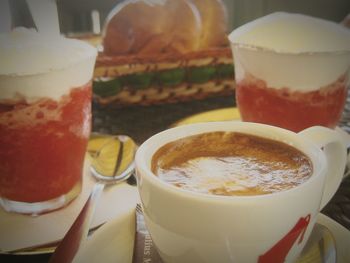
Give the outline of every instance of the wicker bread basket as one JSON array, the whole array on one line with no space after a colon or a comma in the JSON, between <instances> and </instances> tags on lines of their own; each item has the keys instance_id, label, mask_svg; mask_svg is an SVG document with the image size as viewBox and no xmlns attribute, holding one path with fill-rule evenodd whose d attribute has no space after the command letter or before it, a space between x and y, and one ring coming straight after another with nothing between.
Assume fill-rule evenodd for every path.
<instances>
[{"instance_id":1,"label":"wicker bread basket","mask_svg":"<svg viewBox=\"0 0 350 263\"><path fill-rule=\"evenodd\" d=\"M213 96L226 95L232 95L234 91L234 75L231 49L228 47L224 47L207 50L197 51L184 54L165 54L153 56L148 55L106 56L101 53L97 59L94 75L93 89L94 93L94 101L101 105L111 105L119 107L133 105L149 105L160 104L202 99Z\"/></svg>"}]
</instances>

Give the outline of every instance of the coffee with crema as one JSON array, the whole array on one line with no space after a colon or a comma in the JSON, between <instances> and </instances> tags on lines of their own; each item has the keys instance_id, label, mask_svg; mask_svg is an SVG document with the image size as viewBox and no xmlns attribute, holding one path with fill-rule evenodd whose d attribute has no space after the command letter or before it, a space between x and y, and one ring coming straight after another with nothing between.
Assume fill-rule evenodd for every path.
<instances>
[{"instance_id":1,"label":"coffee with crema","mask_svg":"<svg viewBox=\"0 0 350 263\"><path fill-rule=\"evenodd\" d=\"M312 175L313 169L311 161L305 154L288 144L265 138L237 132L209 132L180 139L169 143L160 148L153 156L151 166L153 173L163 181L181 188L192 191L209 194L230 196L261 195L287 190L303 183Z\"/></svg>"}]
</instances>

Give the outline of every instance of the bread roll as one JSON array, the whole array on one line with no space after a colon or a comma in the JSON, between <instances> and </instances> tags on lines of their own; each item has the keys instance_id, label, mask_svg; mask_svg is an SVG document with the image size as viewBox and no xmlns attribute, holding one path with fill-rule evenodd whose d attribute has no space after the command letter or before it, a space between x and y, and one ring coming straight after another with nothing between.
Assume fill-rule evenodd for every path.
<instances>
[{"instance_id":1,"label":"bread roll","mask_svg":"<svg viewBox=\"0 0 350 263\"><path fill-rule=\"evenodd\" d=\"M198 9L200 13L202 24L202 31L201 35L199 49L205 49L213 47L227 46L228 42L227 35L227 31L228 19L227 15L226 8L222 0L190 0L195 4Z\"/></svg>"},{"instance_id":2,"label":"bread roll","mask_svg":"<svg viewBox=\"0 0 350 263\"><path fill-rule=\"evenodd\" d=\"M104 53L108 55L147 54L153 54L171 52L183 53L197 50L200 44L202 26L199 12L192 2L185 0L128 0L117 5L108 16L103 35L103 39Z\"/></svg>"}]
</instances>

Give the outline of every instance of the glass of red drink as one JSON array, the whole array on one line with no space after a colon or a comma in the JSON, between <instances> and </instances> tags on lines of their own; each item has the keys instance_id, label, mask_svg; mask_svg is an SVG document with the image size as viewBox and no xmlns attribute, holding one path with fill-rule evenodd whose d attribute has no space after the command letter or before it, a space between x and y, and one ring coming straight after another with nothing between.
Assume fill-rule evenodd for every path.
<instances>
[{"instance_id":1,"label":"glass of red drink","mask_svg":"<svg viewBox=\"0 0 350 263\"><path fill-rule=\"evenodd\" d=\"M349 83L350 61L350 30L335 23L303 15L283 13L274 13L249 23L233 31L229 36L234 56L236 88L236 101L243 121L263 123L281 127L297 132L309 127L319 125L334 128L340 119L346 99Z\"/></svg>"},{"instance_id":2,"label":"glass of red drink","mask_svg":"<svg viewBox=\"0 0 350 263\"><path fill-rule=\"evenodd\" d=\"M58 37L54 39L45 37L35 32L24 30L18 30L6 35L0 36L0 59L7 62L0 66L0 200L0 204L7 211L34 215L58 209L66 205L80 194L82 185L82 176L85 153L90 132L91 123L91 81L96 55L96 50L83 42Z\"/></svg>"}]
</instances>

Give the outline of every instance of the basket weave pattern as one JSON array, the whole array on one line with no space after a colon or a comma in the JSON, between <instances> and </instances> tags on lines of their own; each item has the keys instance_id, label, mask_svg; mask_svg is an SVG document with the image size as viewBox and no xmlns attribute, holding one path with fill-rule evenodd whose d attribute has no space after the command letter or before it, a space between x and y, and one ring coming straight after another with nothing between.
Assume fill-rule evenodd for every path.
<instances>
[{"instance_id":1,"label":"basket weave pattern","mask_svg":"<svg viewBox=\"0 0 350 263\"><path fill-rule=\"evenodd\" d=\"M111 80L125 77L134 74L155 73L155 74L175 69L185 69L185 76L183 80L175 85L165 85L153 80L148 87L140 89L124 83L122 83L122 87L116 92L107 96L102 96L95 91L94 98L95 102L104 105L124 106L135 105L149 105L180 102L194 100L200 100L209 97L227 95L232 95L234 90L234 76L217 77L195 83L186 79L193 69L197 69L203 67L210 67L215 69L217 66L233 65L232 54L229 47L186 53L181 55L165 54L157 56L144 55L118 56L107 56L100 54L97 60L93 78L96 82L105 79Z\"/></svg>"}]
</instances>

